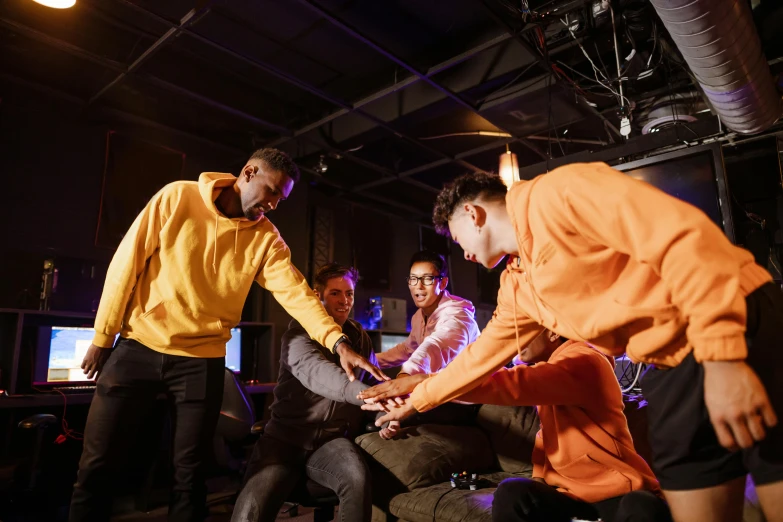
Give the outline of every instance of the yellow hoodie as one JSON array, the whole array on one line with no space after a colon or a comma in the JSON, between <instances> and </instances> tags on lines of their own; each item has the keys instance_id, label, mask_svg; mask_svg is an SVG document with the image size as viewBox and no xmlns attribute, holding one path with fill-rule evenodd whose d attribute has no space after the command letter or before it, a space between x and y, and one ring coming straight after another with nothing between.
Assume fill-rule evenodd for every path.
<instances>
[{"instance_id":1,"label":"yellow hoodie","mask_svg":"<svg viewBox=\"0 0 783 522\"><path fill-rule=\"evenodd\" d=\"M95 322L94 344L101 347L110 347L116 334L138 341L151 349L169 354L198 357L220 357L225 355L225 344L230 338L230 329L239 323L243 306L254 280L269 291L287 312L303 326L311 337L330 349L341 335L341 329L327 314L300 272L292 265L289 250L276 228L264 217L257 221L224 217L213 204L221 189L233 184L236 179L232 174L202 173L198 182L182 181L168 184L155 195L135 220L119 246L109 267Z\"/></svg>"}]
</instances>

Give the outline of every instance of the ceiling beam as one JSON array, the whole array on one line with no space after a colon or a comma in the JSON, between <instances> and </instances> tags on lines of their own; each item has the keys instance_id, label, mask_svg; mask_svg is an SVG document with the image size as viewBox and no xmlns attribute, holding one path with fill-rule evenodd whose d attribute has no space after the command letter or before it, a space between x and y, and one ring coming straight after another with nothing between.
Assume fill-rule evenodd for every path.
<instances>
[{"instance_id":1,"label":"ceiling beam","mask_svg":"<svg viewBox=\"0 0 783 522\"><path fill-rule=\"evenodd\" d=\"M104 107L100 109L101 113L112 114L131 123L153 128L202 143L219 149L227 153L245 157L250 153L246 150L216 142L208 138L162 124L128 112L112 108ZM0 78L46 94L55 98L61 99L80 107L84 106L85 100L52 87L4 73L0 72Z\"/></svg>"},{"instance_id":2,"label":"ceiling beam","mask_svg":"<svg viewBox=\"0 0 783 522\"><path fill-rule=\"evenodd\" d=\"M321 16L347 34L368 46L392 62L408 71L440 92L459 105L475 114L502 131L513 135L513 133L494 123L480 113L478 109L459 95L433 79L429 75L418 70L355 28L323 8L312 0L297 0L302 4ZM520 143L544 159L548 157L537 147L520 136L515 136Z\"/></svg>"},{"instance_id":3,"label":"ceiling beam","mask_svg":"<svg viewBox=\"0 0 783 522\"><path fill-rule=\"evenodd\" d=\"M101 113L112 114L133 124L145 126L198 142L221 150L227 153L240 156L244 159L249 152L240 148L225 145L186 131L168 126L121 110L103 107ZM406 205L383 197L363 193L360 197L364 199L374 200L399 209L404 212L397 214L391 214L368 203L352 200L348 200L353 204L387 215L409 219L415 216L419 221L429 216L420 209ZM33 89L77 106L84 106L85 100L51 87L5 73L0 72L0 79L15 83L29 89ZM299 169L311 175L316 183L331 186L345 191L345 186L326 178L307 167L299 165Z\"/></svg>"},{"instance_id":4,"label":"ceiling beam","mask_svg":"<svg viewBox=\"0 0 783 522\"><path fill-rule=\"evenodd\" d=\"M104 67L115 72L119 72L121 76L127 74L130 68L126 65L93 53L11 20L0 18L0 26L31 39L45 44L69 54ZM212 99L150 75L136 73L135 77L147 83L184 97L247 121L257 126L266 128L278 133L286 133L290 134L290 130L280 125L249 114L241 110L234 108ZM89 105L89 102L85 102L85 107Z\"/></svg>"},{"instance_id":5,"label":"ceiling beam","mask_svg":"<svg viewBox=\"0 0 783 522\"><path fill-rule=\"evenodd\" d=\"M312 94L332 104L340 107L348 112L354 112L371 121L399 138L412 144L434 155L458 164L475 172L483 170L465 161L449 155L431 147L425 143L398 130L382 119L359 108L355 109L352 105L329 94L275 67L260 60L249 58L233 50L205 37L200 35L187 27L182 27L128 0L117 0L123 4L136 11L144 14L172 28L179 28L182 32L202 43L220 51L241 61L256 69L263 71L287 83Z\"/></svg>"},{"instance_id":6,"label":"ceiling beam","mask_svg":"<svg viewBox=\"0 0 783 522\"><path fill-rule=\"evenodd\" d=\"M209 7L199 9L197 8L192 9L179 21L178 25L172 27L154 42L135 60L128 66L126 71L122 72L110 82L89 99L87 106L91 105L94 103L107 92L120 83L130 74L131 74L169 42L175 38L186 28L194 24L204 17L209 12Z\"/></svg>"},{"instance_id":7,"label":"ceiling beam","mask_svg":"<svg viewBox=\"0 0 783 522\"><path fill-rule=\"evenodd\" d=\"M401 172L396 179L382 179L378 180L354 187L351 192L358 193L374 187L382 185L392 181L401 180L413 175L450 163L444 160L438 160ZM517 141L515 138L504 138L460 153L456 155L460 159L491 150L496 149Z\"/></svg>"},{"instance_id":8,"label":"ceiling beam","mask_svg":"<svg viewBox=\"0 0 783 522\"><path fill-rule=\"evenodd\" d=\"M420 81L420 76L412 75L390 86L369 95L353 103L351 109L341 109L326 116L299 129L294 130L292 137L281 137L269 143L269 146L277 146L295 137L300 136L368 104L372 103ZM504 33L490 40L429 68L425 74L427 78L449 69L465 61L482 52L492 48L510 39L510 35Z\"/></svg>"}]
</instances>

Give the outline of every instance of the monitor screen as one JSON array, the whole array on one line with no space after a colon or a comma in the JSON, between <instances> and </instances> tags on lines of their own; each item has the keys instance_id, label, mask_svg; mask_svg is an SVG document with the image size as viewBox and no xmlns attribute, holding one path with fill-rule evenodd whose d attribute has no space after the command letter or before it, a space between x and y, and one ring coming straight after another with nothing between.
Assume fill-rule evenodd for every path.
<instances>
[{"instance_id":1,"label":"monitor screen","mask_svg":"<svg viewBox=\"0 0 783 522\"><path fill-rule=\"evenodd\" d=\"M666 154L631 163L615 166L616 169L621 170L633 177L649 183L659 189L700 209L733 240L733 227L731 221L727 194L723 193L726 189L720 185L724 183L722 163L710 148L700 148L700 150L693 149Z\"/></svg>"},{"instance_id":2,"label":"monitor screen","mask_svg":"<svg viewBox=\"0 0 783 522\"><path fill-rule=\"evenodd\" d=\"M403 342L408 338L408 335L396 334L391 334L381 333L381 352L385 352Z\"/></svg>"},{"instance_id":3,"label":"monitor screen","mask_svg":"<svg viewBox=\"0 0 783 522\"><path fill-rule=\"evenodd\" d=\"M86 327L64 327L55 326L40 328L38 356L34 378L34 384L59 384L85 382L90 380L84 375L81 364L94 336L94 329ZM241 368L241 328L232 328L231 333L231 338L226 345L226 367L238 374Z\"/></svg>"},{"instance_id":4,"label":"monitor screen","mask_svg":"<svg viewBox=\"0 0 783 522\"><path fill-rule=\"evenodd\" d=\"M64 383L89 381L81 367L83 359L92 342L95 333L93 328L79 327L51 327L51 332L48 338L42 332L43 342L48 341L48 362L44 375L38 375L35 380L45 383Z\"/></svg>"},{"instance_id":5,"label":"monitor screen","mask_svg":"<svg viewBox=\"0 0 783 522\"><path fill-rule=\"evenodd\" d=\"M231 328L231 339L227 342L226 347L225 366L235 373L239 373L241 369L241 332L240 328Z\"/></svg>"}]
</instances>

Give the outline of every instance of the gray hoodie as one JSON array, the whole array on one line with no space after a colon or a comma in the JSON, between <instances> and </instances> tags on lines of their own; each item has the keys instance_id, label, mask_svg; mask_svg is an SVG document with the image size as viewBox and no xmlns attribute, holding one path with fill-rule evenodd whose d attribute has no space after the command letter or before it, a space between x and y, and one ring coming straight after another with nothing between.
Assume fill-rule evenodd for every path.
<instances>
[{"instance_id":1,"label":"gray hoodie","mask_svg":"<svg viewBox=\"0 0 783 522\"><path fill-rule=\"evenodd\" d=\"M327 441L340 437L354 437L360 433L368 417L360 407L363 402L355 397L363 390L377 383L372 375L358 368L354 370L357 379L350 383L339 362L339 357L313 340L294 319L282 339L279 377L273 393L275 399L270 408L272 416L265 428L265 433L275 438L309 450L315 449ZM353 349L377 366L371 340L360 324L350 319L343 326L343 331L350 339Z\"/></svg>"}]
</instances>

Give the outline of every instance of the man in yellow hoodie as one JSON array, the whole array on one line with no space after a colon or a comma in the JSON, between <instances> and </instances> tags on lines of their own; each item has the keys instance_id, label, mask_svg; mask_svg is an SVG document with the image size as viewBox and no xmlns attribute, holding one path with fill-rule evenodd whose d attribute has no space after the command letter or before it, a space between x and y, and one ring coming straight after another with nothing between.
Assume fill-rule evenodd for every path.
<instances>
[{"instance_id":1,"label":"man in yellow hoodie","mask_svg":"<svg viewBox=\"0 0 783 522\"><path fill-rule=\"evenodd\" d=\"M290 251L277 230L264 215L288 197L300 173L288 155L275 149L260 149L253 154L237 178L231 174L203 173L198 182L184 181L171 183L160 190L140 213L119 246L110 265L95 322L95 337L81 365L88 377L98 376L96 389L87 420L82 455L70 509L70 522L110 520L112 496L124 465L123 459L136 435L141 420L159 393L165 393L173 404L173 485L169 507L169 521L196 521L204 518L206 494L204 470L222 400L225 348L231 329L239 322L243 305L254 281L266 288L315 341L337 353L350 381L355 379L353 369L358 366L382 380L383 374L349 346L349 341L291 262Z\"/></svg>"},{"instance_id":2,"label":"man in yellow hoodie","mask_svg":"<svg viewBox=\"0 0 783 522\"><path fill-rule=\"evenodd\" d=\"M507 255L513 256L502 276L496 313L476 342L468 346L447 368L417 385L409 400L378 421L398 420L418 411L426 411L475 389L545 328L570 339L584 341L611 356L627 352L631 359L652 365L641 382L648 407L653 466L677 522L741 520L745 475L753 474L762 508L769 522L783 520L783 429L776 417L783 413L783 365L779 357L783 346L783 295L749 252L733 246L714 223L694 207L600 163L569 165L507 189L496 175L472 174L459 178L439 194L434 213L435 226L461 244L467 259L493 268ZM375 400L387 399L392 393L372 394ZM396 394L407 392L395 381Z\"/></svg>"}]
</instances>

